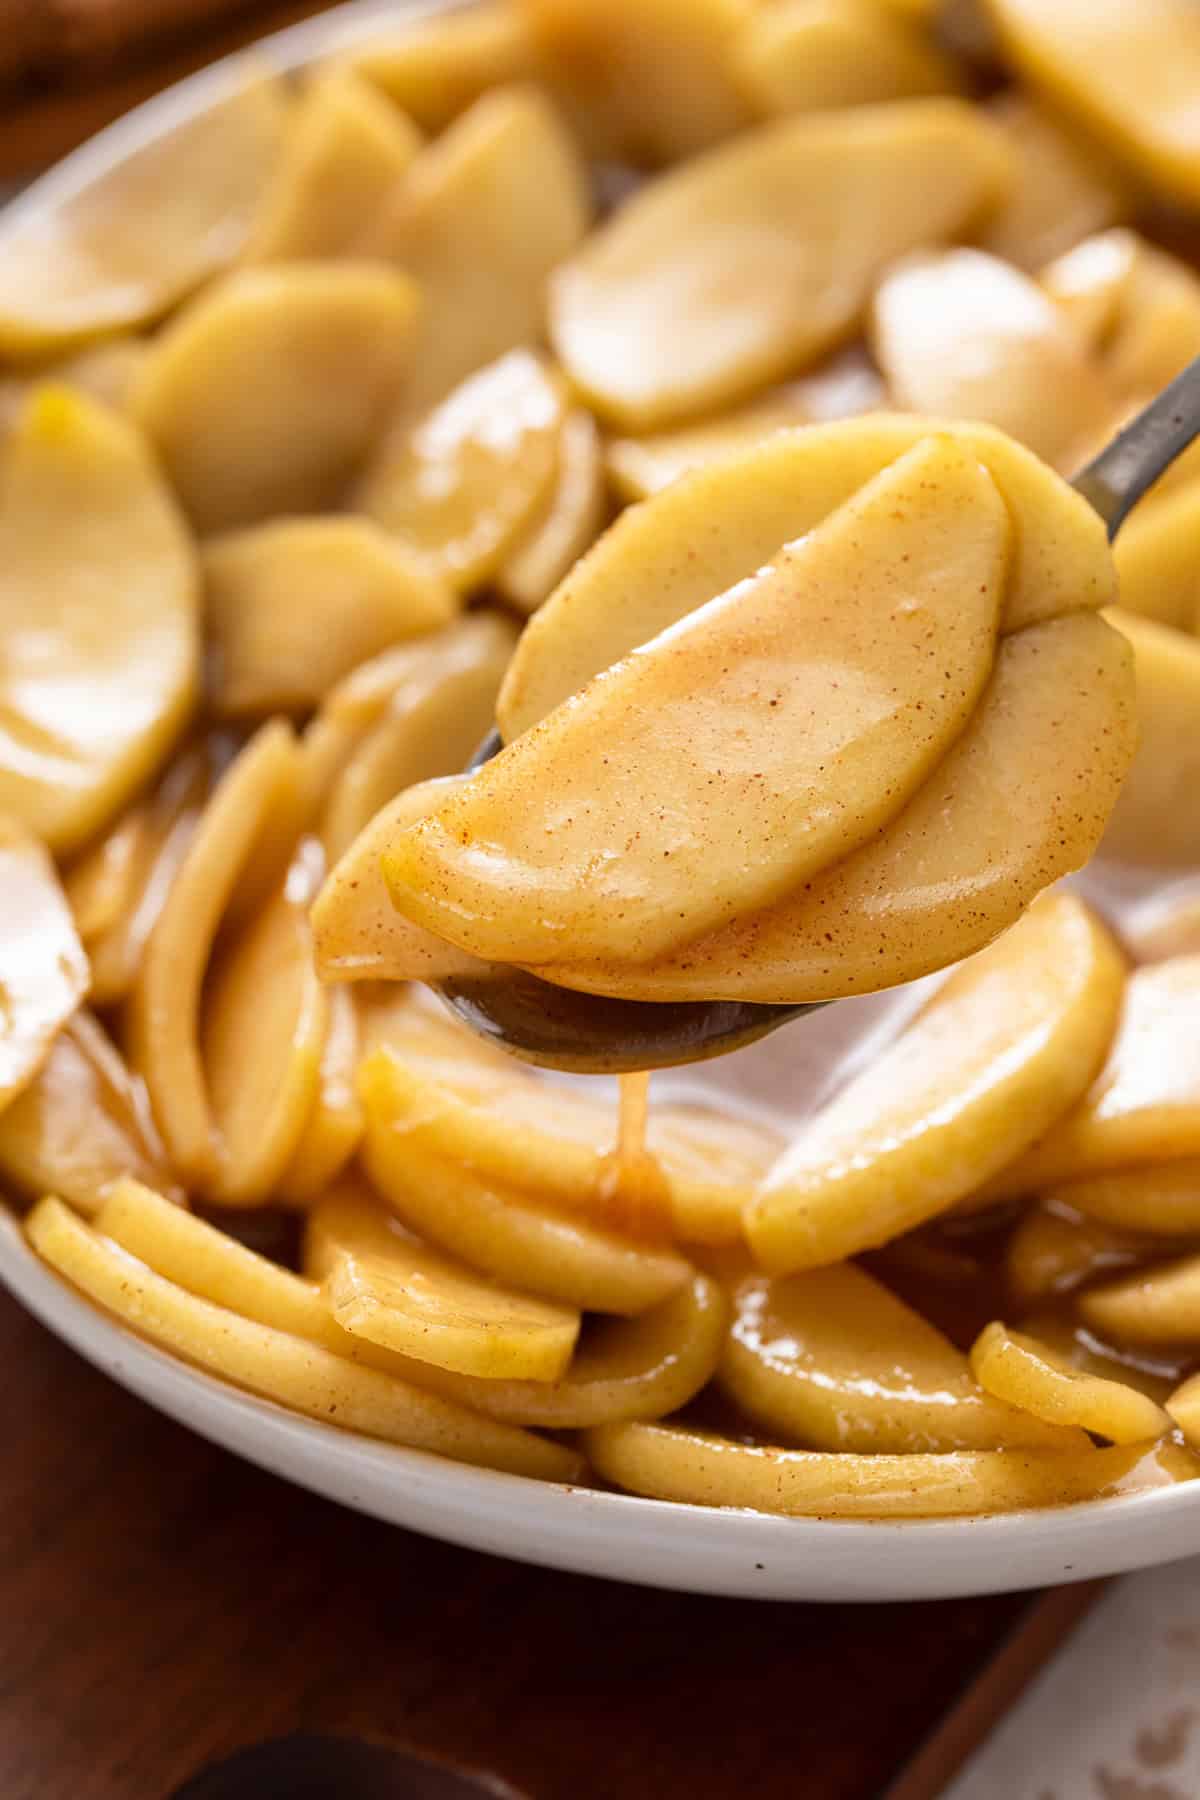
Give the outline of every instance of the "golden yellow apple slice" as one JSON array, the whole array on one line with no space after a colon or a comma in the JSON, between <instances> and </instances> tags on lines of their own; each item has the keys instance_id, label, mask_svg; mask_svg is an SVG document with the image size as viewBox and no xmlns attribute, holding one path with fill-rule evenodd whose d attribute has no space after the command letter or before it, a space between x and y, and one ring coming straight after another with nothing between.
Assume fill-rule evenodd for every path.
<instances>
[{"instance_id":1,"label":"golden yellow apple slice","mask_svg":"<svg viewBox=\"0 0 1200 1800\"><path fill-rule=\"evenodd\" d=\"M961 248L912 256L890 269L876 291L873 306L873 347L894 402L904 410L986 421L1007 432L1049 462L1072 473L1078 447L1088 444L1111 415L1115 397L1069 323L1035 281L999 258L974 249Z\"/></svg>"},{"instance_id":2,"label":"golden yellow apple slice","mask_svg":"<svg viewBox=\"0 0 1200 1800\"><path fill-rule=\"evenodd\" d=\"M93 1213L114 1181L129 1175L175 1197L179 1196L152 1122L144 1089L94 1016L82 1007L59 1033L39 1071L22 1093L0 1113L0 1175L32 1199L53 1191L83 1213Z\"/></svg>"},{"instance_id":3,"label":"golden yellow apple slice","mask_svg":"<svg viewBox=\"0 0 1200 1800\"><path fill-rule=\"evenodd\" d=\"M83 1000L89 984L89 965L52 861L42 844L17 822L0 815L0 1110L8 1106L33 1079L45 1061L58 1032Z\"/></svg>"},{"instance_id":4,"label":"golden yellow apple slice","mask_svg":"<svg viewBox=\"0 0 1200 1800\"><path fill-rule=\"evenodd\" d=\"M211 652L211 703L218 714L233 715L308 710L354 668L404 639L420 636L448 623L458 609L454 595L425 558L366 519L333 514L326 517L282 519L210 540L203 552L206 616Z\"/></svg>"},{"instance_id":5,"label":"golden yellow apple slice","mask_svg":"<svg viewBox=\"0 0 1200 1800\"><path fill-rule=\"evenodd\" d=\"M1033 1307L1071 1292L1100 1274L1138 1265L1156 1253L1152 1241L1092 1220L1056 1200L1028 1209L1010 1237L1005 1254L1005 1281L1011 1296L1022 1307Z\"/></svg>"},{"instance_id":6,"label":"golden yellow apple slice","mask_svg":"<svg viewBox=\"0 0 1200 1800\"><path fill-rule=\"evenodd\" d=\"M693 1504L736 1507L795 1516L866 1518L967 1516L1068 1504L1168 1485L1200 1475L1200 1461L1177 1446L1144 1444L1067 1452L1022 1449L876 1455L794 1449L732 1441L694 1428L665 1424L634 1422L600 1426L585 1436L586 1451L597 1472L616 1485L653 1498Z\"/></svg>"},{"instance_id":7,"label":"golden yellow apple slice","mask_svg":"<svg viewBox=\"0 0 1200 1800\"><path fill-rule=\"evenodd\" d=\"M812 362L849 334L866 303L875 277L902 252L956 235L1002 196L1010 165L1000 136L984 117L957 100L934 98L771 123L653 181L618 210L552 278L550 326L554 349L582 393L601 413L629 431L644 431L710 411Z\"/></svg>"},{"instance_id":8,"label":"golden yellow apple slice","mask_svg":"<svg viewBox=\"0 0 1200 1800\"><path fill-rule=\"evenodd\" d=\"M203 533L229 529L277 514L317 509L333 501L372 441L415 347L414 333L422 299L411 279L379 263L282 263L236 272L206 291L162 330L139 376L131 403L193 521Z\"/></svg>"},{"instance_id":9,"label":"golden yellow apple slice","mask_svg":"<svg viewBox=\"0 0 1200 1800\"><path fill-rule=\"evenodd\" d=\"M1039 0L990 0L990 12L1005 48L1021 75L1121 152L1139 177L1168 198L1194 205L1200 198L1200 125L1196 118L1195 95L1200 83L1200 19L1187 0L1062 0L1048 7Z\"/></svg>"},{"instance_id":10,"label":"golden yellow apple slice","mask_svg":"<svg viewBox=\"0 0 1200 1800\"><path fill-rule=\"evenodd\" d=\"M515 349L462 382L445 399L386 444L360 489L358 503L389 532L397 533L420 553L437 578L461 592L478 586L497 569L549 499L558 474L560 440L568 403L563 384L537 354Z\"/></svg>"},{"instance_id":11,"label":"golden yellow apple slice","mask_svg":"<svg viewBox=\"0 0 1200 1800\"><path fill-rule=\"evenodd\" d=\"M450 14L405 21L394 35L372 39L347 54L350 66L384 92L423 129L436 134L489 89L530 78L536 73L533 45L527 21L510 0L485 0Z\"/></svg>"},{"instance_id":12,"label":"golden yellow apple slice","mask_svg":"<svg viewBox=\"0 0 1200 1800\"><path fill-rule=\"evenodd\" d=\"M783 548L768 566L617 667L489 764L447 805L400 836L384 857L384 872L399 911L475 955L542 964L586 955L643 961L717 923L770 901L863 842L896 814L965 725L988 676L1007 565L1009 516L987 471L946 438L920 443L805 539Z\"/></svg>"},{"instance_id":13,"label":"golden yellow apple slice","mask_svg":"<svg viewBox=\"0 0 1200 1800\"><path fill-rule=\"evenodd\" d=\"M249 232L264 184L280 155L289 110L280 84L234 66L226 91L192 119L156 135L61 200L14 210L0 234L0 355L41 357L92 336L137 326L158 317L238 255Z\"/></svg>"},{"instance_id":14,"label":"golden yellow apple slice","mask_svg":"<svg viewBox=\"0 0 1200 1800\"><path fill-rule=\"evenodd\" d=\"M1105 855L1135 864L1191 869L1200 855L1200 824L1192 803L1200 768L1200 757L1193 728L1200 699L1200 642L1169 626L1119 609L1111 609L1108 616L1133 645L1136 677L1136 705L1140 739L1137 753L1106 833L1103 847ZM1162 508L1176 497L1169 495L1155 504Z\"/></svg>"},{"instance_id":15,"label":"golden yellow apple slice","mask_svg":"<svg viewBox=\"0 0 1200 1800\"><path fill-rule=\"evenodd\" d=\"M1001 95L987 110L1003 133L1014 158L1015 176L1008 195L988 219L979 237L982 249L1030 272L1094 234L1121 222L1132 213L1134 202L1132 184L1107 147L1072 129L1039 100L1014 87Z\"/></svg>"},{"instance_id":16,"label":"golden yellow apple slice","mask_svg":"<svg viewBox=\"0 0 1200 1800\"><path fill-rule=\"evenodd\" d=\"M881 413L777 434L691 473L644 504L625 510L526 627L501 693L497 718L506 742L527 729L609 666L772 560L782 545L810 532L867 483L925 437L949 435L991 473L1015 523L1002 630L1009 632L1069 612L1104 606L1116 598L1115 575L1103 525L1092 508L1033 454L989 427Z\"/></svg>"},{"instance_id":17,"label":"golden yellow apple slice","mask_svg":"<svg viewBox=\"0 0 1200 1800\"><path fill-rule=\"evenodd\" d=\"M1052 1189L1047 1198L1104 1225L1143 1235L1183 1238L1200 1234L1200 1157L1138 1168L1130 1168L1066 1183Z\"/></svg>"},{"instance_id":18,"label":"golden yellow apple slice","mask_svg":"<svg viewBox=\"0 0 1200 1800\"><path fill-rule=\"evenodd\" d=\"M441 399L467 375L514 348L539 342L544 332L546 280L552 270L574 250L589 226L589 206L584 165L555 108L533 87L513 86L486 95L415 159L390 208L361 242L364 253L393 261L409 272L423 295L424 310L400 404L407 419Z\"/></svg>"},{"instance_id":19,"label":"golden yellow apple slice","mask_svg":"<svg viewBox=\"0 0 1200 1800\"><path fill-rule=\"evenodd\" d=\"M364 1170L397 1219L482 1273L556 1300L600 1313L638 1315L682 1288L691 1274L686 1260L671 1248L638 1241L578 1211L556 1210L552 1201L516 1182L481 1173L454 1157L431 1152L424 1144L407 1142L402 1116L396 1113L386 1067L368 1057L359 1082L368 1120L361 1154Z\"/></svg>"},{"instance_id":20,"label":"golden yellow apple slice","mask_svg":"<svg viewBox=\"0 0 1200 1800\"><path fill-rule=\"evenodd\" d=\"M1073 895L1047 896L1004 936L955 971L912 1025L801 1129L748 1208L745 1224L752 1250L763 1266L776 1273L818 1267L885 1243L969 1195L1062 1117L1084 1092L1113 1040L1124 984L1124 963L1104 925Z\"/></svg>"},{"instance_id":21,"label":"golden yellow apple slice","mask_svg":"<svg viewBox=\"0 0 1200 1800\"><path fill-rule=\"evenodd\" d=\"M1135 1389L1160 1405L1164 1405L1188 1365L1179 1351L1118 1348L1066 1315L1051 1311L1032 1314L1022 1322L1022 1330L1052 1350L1072 1368L1118 1382Z\"/></svg>"},{"instance_id":22,"label":"golden yellow apple slice","mask_svg":"<svg viewBox=\"0 0 1200 1800\"><path fill-rule=\"evenodd\" d=\"M1200 1344L1200 1258L1193 1254L1169 1263L1156 1263L1087 1289L1076 1299L1076 1312L1085 1326L1120 1344L1163 1346Z\"/></svg>"},{"instance_id":23,"label":"golden yellow apple slice","mask_svg":"<svg viewBox=\"0 0 1200 1800\"><path fill-rule=\"evenodd\" d=\"M31 1242L41 1257L75 1286L145 1337L215 1375L327 1424L464 1461L547 1479L572 1480L580 1473L579 1457L567 1449L483 1417L374 1368L359 1366L339 1354L287 1331L263 1325L188 1292L89 1227L55 1198L46 1198L30 1214L26 1228Z\"/></svg>"},{"instance_id":24,"label":"golden yellow apple slice","mask_svg":"<svg viewBox=\"0 0 1200 1800\"><path fill-rule=\"evenodd\" d=\"M1200 626L1200 595L1197 590L1196 570L1200 556L1200 479L1193 479L1164 492L1153 494L1137 507L1121 533L1114 550L1118 576L1122 615L1132 614L1194 634ZM1150 721L1163 703L1162 696L1151 694L1146 710L1148 717L1142 734L1158 735ZM1169 641L1148 633L1144 641L1159 648L1159 661L1166 665Z\"/></svg>"},{"instance_id":25,"label":"golden yellow apple slice","mask_svg":"<svg viewBox=\"0 0 1200 1800\"><path fill-rule=\"evenodd\" d=\"M1152 1163L1169 1163L1200 1154L1200 955L1188 954L1134 970L1127 983L1119 1027L1107 1059L1077 1106L996 1181L996 1189L1011 1194L1031 1194L1060 1183Z\"/></svg>"},{"instance_id":26,"label":"golden yellow apple slice","mask_svg":"<svg viewBox=\"0 0 1200 1800\"><path fill-rule=\"evenodd\" d=\"M94 344L21 373L0 376L0 441L16 426L34 389L47 380L77 390L89 398L118 412L125 412L136 379L148 353L148 343L145 339L122 336Z\"/></svg>"},{"instance_id":27,"label":"golden yellow apple slice","mask_svg":"<svg viewBox=\"0 0 1200 1800\"><path fill-rule=\"evenodd\" d=\"M736 45L736 66L745 89L760 115L790 114L955 91L961 86L952 63L938 50L927 33L872 0L787 0L753 12Z\"/></svg>"},{"instance_id":28,"label":"golden yellow apple slice","mask_svg":"<svg viewBox=\"0 0 1200 1800\"><path fill-rule=\"evenodd\" d=\"M256 222L245 253L248 260L264 261L334 257L347 254L374 219L422 146L422 135L409 118L350 68L341 68L315 77L298 105L280 157L265 188Z\"/></svg>"},{"instance_id":29,"label":"golden yellow apple slice","mask_svg":"<svg viewBox=\"0 0 1200 1800\"><path fill-rule=\"evenodd\" d=\"M992 1321L979 1336L970 1351L970 1369L987 1394L1051 1426L1079 1428L1119 1444L1137 1444L1170 1433L1171 1419L1159 1404L1129 1384L1078 1369L1048 1345L1024 1333L1012 1331L1000 1321Z\"/></svg>"},{"instance_id":30,"label":"golden yellow apple slice","mask_svg":"<svg viewBox=\"0 0 1200 1800\"><path fill-rule=\"evenodd\" d=\"M750 122L752 111L735 66L738 37L754 8L745 0L530 0L517 0L516 11L528 22L538 63L556 91L564 95L573 121L592 153L640 164L668 162L701 151Z\"/></svg>"},{"instance_id":31,"label":"golden yellow apple slice","mask_svg":"<svg viewBox=\"0 0 1200 1800\"><path fill-rule=\"evenodd\" d=\"M380 1046L365 1060L360 1081L369 1116L396 1143L400 1156L419 1151L465 1164L485 1180L494 1180L574 1215L607 1222L614 1209L607 1192L611 1152L617 1141L616 1098L585 1087L556 1085L476 1039L417 992L405 991L375 1041ZM658 1102L650 1108L647 1143L665 1178L676 1230L681 1238L716 1244L738 1243L743 1207L783 1146L779 1135L766 1126L691 1105Z\"/></svg>"},{"instance_id":32,"label":"golden yellow apple slice","mask_svg":"<svg viewBox=\"0 0 1200 1800\"><path fill-rule=\"evenodd\" d=\"M132 1061L146 1082L155 1118L173 1163L189 1182L209 1180L217 1173L218 1151L198 1040L201 991L214 940L237 884L254 859L262 855L262 842L273 813L293 818L302 770L300 751L288 726L276 720L264 726L237 757L217 787L177 869L146 946L130 1004L129 1023Z\"/></svg>"},{"instance_id":33,"label":"golden yellow apple slice","mask_svg":"<svg viewBox=\"0 0 1200 1800\"><path fill-rule=\"evenodd\" d=\"M902 1453L1042 1446L1081 1449L1086 1445L1079 1435L1048 1429L981 1391L962 1352L951 1341L864 1270L848 1263L787 1277L752 1276L735 1286L733 1321L722 1356L718 1381L740 1409L768 1433L818 1449Z\"/></svg>"},{"instance_id":34,"label":"golden yellow apple slice","mask_svg":"<svg viewBox=\"0 0 1200 1800\"><path fill-rule=\"evenodd\" d=\"M1136 253L1130 278L1123 288L1116 327L1107 348L1106 365L1116 385L1141 399L1160 390L1200 352L1200 276L1186 262L1135 236ZM1195 458L1184 456L1165 480L1179 479L1180 467L1195 474Z\"/></svg>"},{"instance_id":35,"label":"golden yellow apple slice","mask_svg":"<svg viewBox=\"0 0 1200 1800\"><path fill-rule=\"evenodd\" d=\"M599 434L593 416L582 408L573 408L563 420L559 439L557 475L548 499L508 553L495 575L495 585L506 601L526 616L537 610L598 535L606 517L607 503L604 467Z\"/></svg>"},{"instance_id":36,"label":"golden yellow apple slice","mask_svg":"<svg viewBox=\"0 0 1200 1800\"><path fill-rule=\"evenodd\" d=\"M186 529L141 434L117 416L70 389L46 386L34 392L0 460L0 812L16 815L58 852L73 849L108 823L169 749L193 701L198 659L196 562Z\"/></svg>"},{"instance_id":37,"label":"golden yellow apple slice","mask_svg":"<svg viewBox=\"0 0 1200 1800\"><path fill-rule=\"evenodd\" d=\"M328 1021L319 1067L316 1099L287 1165L275 1186L275 1197L292 1205L305 1206L343 1171L361 1139L366 1119L356 1088L360 1038L357 1008L351 990L336 985L326 990Z\"/></svg>"},{"instance_id":38,"label":"golden yellow apple slice","mask_svg":"<svg viewBox=\"0 0 1200 1800\"><path fill-rule=\"evenodd\" d=\"M136 900L139 876L148 851L150 806L141 801L124 813L110 831L74 862L64 877L63 886L80 939L88 950L114 930Z\"/></svg>"},{"instance_id":39,"label":"golden yellow apple slice","mask_svg":"<svg viewBox=\"0 0 1200 1800\"><path fill-rule=\"evenodd\" d=\"M318 1097L321 1060L328 1026L328 998L314 967L308 909L323 865L318 847L310 841L302 845L282 886L222 950L207 974L199 1026L199 1049L217 1144L217 1173L206 1185L211 1196L225 1204L252 1204L267 1200L290 1161Z\"/></svg>"},{"instance_id":40,"label":"golden yellow apple slice","mask_svg":"<svg viewBox=\"0 0 1200 1800\"><path fill-rule=\"evenodd\" d=\"M1130 656L1119 634L1093 615L1080 613L1014 633L1000 643L993 677L966 731L902 813L874 839L773 906L757 910L659 960L638 966L557 964L545 972L563 986L645 1000L722 998L781 1002L840 998L919 978L981 950L1017 919L1043 887L1086 862L1097 846L1133 757L1136 741ZM391 973L406 973L410 942L393 939Z\"/></svg>"}]
</instances>

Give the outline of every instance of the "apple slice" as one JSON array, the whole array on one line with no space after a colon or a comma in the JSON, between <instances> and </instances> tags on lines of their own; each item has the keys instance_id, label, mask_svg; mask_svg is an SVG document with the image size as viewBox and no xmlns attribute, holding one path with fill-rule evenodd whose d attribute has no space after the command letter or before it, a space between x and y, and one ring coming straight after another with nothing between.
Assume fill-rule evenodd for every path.
<instances>
[{"instance_id":1,"label":"apple slice","mask_svg":"<svg viewBox=\"0 0 1200 1800\"><path fill-rule=\"evenodd\" d=\"M366 1118L356 1090L360 1043L358 1014L353 993L343 985L327 988L328 1026L321 1054L316 1100L286 1167L275 1188L275 1199L296 1206L306 1206L342 1172L361 1140Z\"/></svg>"},{"instance_id":2,"label":"apple slice","mask_svg":"<svg viewBox=\"0 0 1200 1800\"><path fill-rule=\"evenodd\" d=\"M390 891L399 911L473 954L511 962L543 963L583 956L642 961L779 895L853 849L893 818L963 729L989 674L1007 566L1009 516L989 475L952 440L933 438L917 445L804 540L781 549L773 563L619 665L484 768L455 799L396 839L383 860Z\"/></svg>"},{"instance_id":3,"label":"apple slice","mask_svg":"<svg viewBox=\"0 0 1200 1800\"><path fill-rule=\"evenodd\" d=\"M1107 616L1133 646L1136 681L1136 709L1139 738L1137 752L1103 840L1103 853L1117 861L1175 871L1193 869L1200 854L1200 823L1191 802L1200 773L1200 756L1192 729L1200 699L1200 642L1164 624L1113 607ZM1166 496L1156 502L1158 508L1169 506L1177 496Z\"/></svg>"},{"instance_id":4,"label":"apple slice","mask_svg":"<svg viewBox=\"0 0 1200 1800\"><path fill-rule=\"evenodd\" d=\"M958 91L962 83L952 62L936 48L929 33L873 0L787 0L782 4L756 10L747 22L736 45L736 66L758 112L766 116L784 115Z\"/></svg>"},{"instance_id":5,"label":"apple slice","mask_svg":"<svg viewBox=\"0 0 1200 1800\"><path fill-rule=\"evenodd\" d=\"M1033 271L1052 258L1071 251L1082 240L1130 217L1134 209L1133 184L1106 147L1064 123L1055 112L1021 89L1009 87L987 109L1010 146L1015 162L1015 179L1006 198L990 216L979 237L981 247L1021 269Z\"/></svg>"},{"instance_id":6,"label":"apple slice","mask_svg":"<svg viewBox=\"0 0 1200 1800\"><path fill-rule=\"evenodd\" d=\"M41 843L16 822L0 815L0 1110L12 1102L35 1077L48 1056L55 1037L87 993L89 965L51 859Z\"/></svg>"},{"instance_id":7,"label":"apple slice","mask_svg":"<svg viewBox=\"0 0 1200 1800\"><path fill-rule=\"evenodd\" d=\"M886 1243L967 1197L1068 1111L1086 1089L1110 1045L1119 1015L1125 973L1123 959L1103 924L1073 895L1045 897L1010 931L955 971L913 1023L801 1129L753 1200L744 1219L747 1237L758 1262L774 1273L820 1267Z\"/></svg>"},{"instance_id":8,"label":"apple slice","mask_svg":"<svg viewBox=\"0 0 1200 1800\"><path fill-rule=\"evenodd\" d=\"M1050 1204L1069 1208L1100 1224L1150 1237L1183 1238L1200 1235L1200 1157L1125 1169L1055 1186L1045 1197Z\"/></svg>"},{"instance_id":9,"label":"apple slice","mask_svg":"<svg viewBox=\"0 0 1200 1800\"><path fill-rule=\"evenodd\" d=\"M1052 1303L1103 1273L1136 1266L1162 1254L1162 1244L1090 1219L1055 1201L1027 1209L1009 1239L1004 1260L1006 1289L1023 1308Z\"/></svg>"},{"instance_id":10,"label":"apple slice","mask_svg":"<svg viewBox=\"0 0 1200 1800\"><path fill-rule=\"evenodd\" d=\"M635 194L553 277L550 289L550 332L557 354L584 397L604 416L628 431L644 431L713 411L811 363L850 333L880 272L903 252L952 237L1003 197L1011 164L1001 136L979 111L958 100L933 98L770 123L660 177Z\"/></svg>"},{"instance_id":11,"label":"apple slice","mask_svg":"<svg viewBox=\"0 0 1200 1800\"><path fill-rule=\"evenodd\" d=\"M980 1335L970 1351L970 1367L976 1379L988 1394L1052 1426L1080 1428L1118 1444L1138 1443L1168 1434L1172 1428L1171 1418L1154 1400L1130 1385L1077 1368L1048 1345L993 1320Z\"/></svg>"},{"instance_id":12,"label":"apple slice","mask_svg":"<svg viewBox=\"0 0 1200 1800\"><path fill-rule=\"evenodd\" d=\"M47 385L34 391L0 460L0 616L5 629L0 661L0 810L24 821L56 853L71 850L106 826L169 750L193 703L198 669L197 570L190 538L147 445L136 429L88 398L65 387Z\"/></svg>"},{"instance_id":13,"label":"apple slice","mask_svg":"<svg viewBox=\"0 0 1200 1800\"><path fill-rule=\"evenodd\" d=\"M537 72L535 54L527 21L509 0L485 0L452 13L403 20L394 32L371 38L346 53L350 67L379 88L426 132L440 133L489 89L532 78Z\"/></svg>"},{"instance_id":14,"label":"apple slice","mask_svg":"<svg viewBox=\"0 0 1200 1800\"><path fill-rule=\"evenodd\" d=\"M599 432L591 413L576 407L565 416L560 433L557 477L548 500L511 549L494 577L500 594L519 612L528 615L540 607L598 535L607 515L605 476Z\"/></svg>"}]
</instances>

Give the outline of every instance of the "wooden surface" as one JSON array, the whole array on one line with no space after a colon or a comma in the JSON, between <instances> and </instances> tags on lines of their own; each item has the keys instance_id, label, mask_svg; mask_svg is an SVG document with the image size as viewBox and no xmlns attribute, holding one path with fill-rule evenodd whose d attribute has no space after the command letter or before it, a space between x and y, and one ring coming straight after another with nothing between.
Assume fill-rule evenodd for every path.
<instances>
[{"instance_id":1,"label":"wooden surface","mask_svg":"<svg viewBox=\"0 0 1200 1800\"><path fill-rule=\"evenodd\" d=\"M537 1800L731 1800L877 1800L983 1664L1030 1610L1021 1596L899 1606L785 1606L674 1595L537 1570L444 1546L353 1515L242 1464L155 1414L79 1360L0 1293L0 1364L6 1372L0 1445L0 1791L5 1800L160 1800L209 1761L255 1741L298 1729L333 1731L435 1752L500 1776ZM943 1779L960 1754L953 1744L934 1760Z\"/></svg>"}]
</instances>

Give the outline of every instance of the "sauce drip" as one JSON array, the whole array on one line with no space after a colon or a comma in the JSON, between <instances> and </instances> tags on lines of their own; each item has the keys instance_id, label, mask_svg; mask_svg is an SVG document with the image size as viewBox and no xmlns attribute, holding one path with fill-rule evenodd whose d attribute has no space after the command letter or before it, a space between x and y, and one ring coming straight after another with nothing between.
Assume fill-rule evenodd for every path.
<instances>
[{"instance_id":1,"label":"sauce drip","mask_svg":"<svg viewBox=\"0 0 1200 1800\"><path fill-rule=\"evenodd\" d=\"M667 1237L671 1230L670 1189L660 1166L647 1144L650 1072L623 1073L619 1078L618 1143L605 1160L598 1191L604 1209L616 1226L642 1238Z\"/></svg>"}]
</instances>

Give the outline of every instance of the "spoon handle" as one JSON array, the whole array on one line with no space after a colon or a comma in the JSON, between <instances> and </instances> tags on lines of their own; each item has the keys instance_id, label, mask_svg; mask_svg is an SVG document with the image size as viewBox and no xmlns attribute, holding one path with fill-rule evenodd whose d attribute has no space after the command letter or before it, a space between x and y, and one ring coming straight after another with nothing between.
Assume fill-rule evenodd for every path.
<instances>
[{"instance_id":1,"label":"spoon handle","mask_svg":"<svg viewBox=\"0 0 1200 1800\"><path fill-rule=\"evenodd\" d=\"M1200 435L1200 357L1196 358L1124 428L1103 450L1075 476L1072 484L1105 522L1110 542L1130 511L1174 460Z\"/></svg>"}]
</instances>

